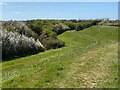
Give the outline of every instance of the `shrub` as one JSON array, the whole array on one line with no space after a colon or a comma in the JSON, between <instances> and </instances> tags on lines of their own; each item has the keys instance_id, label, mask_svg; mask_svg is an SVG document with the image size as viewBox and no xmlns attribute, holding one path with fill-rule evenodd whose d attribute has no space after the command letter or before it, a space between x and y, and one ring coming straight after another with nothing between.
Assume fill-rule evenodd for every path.
<instances>
[{"instance_id":1,"label":"shrub","mask_svg":"<svg viewBox=\"0 0 120 90\"><path fill-rule=\"evenodd\" d=\"M32 37L37 39L38 37L38 33L37 35L34 31L30 30L32 29L28 27L25 22L19 21L3 21L2 24L3 28L7 30L7 31L18 32L19 34L23 34L28 37Z\"/></svg>"},{"instance_id":2,"label":"shrub","mask_svg":"<svg viewBox=\"0 0 120 90\"><path fill-rule=\"evenodd\" d=\"M40 40L42 44L43 44L46 49L51 49L54 48L52 49L58 48L64 46L64 42L61 41L57 39L57 34L54 32L50 30L44 30L41 36L40 35Z\"/></svg>"},{"instance_id":3,"label":"shrub","mask_svg":"<svg viewBox=\"0 0 120 90\"><path fill-rule=\"evenodd\" d=\"M82 24L78 24L76 30L77 31L84 29L84 26Z\"/></svg>"},{"instance_id":4,"label":"shrub","mask_svg":"<svg viewBox=\"0 0 120 90\"><path fill-rule=\"evenodd\" d=\"M76 28L76 24L71 22L67 23L67 24L70 30L75 30Z\"/></svg>"},{"instance_id":5,"label":"shrub","mask_svg":"<svg viewBox=\"0 0 120 90\"><path fill-rule=\"evenodd\" d=\"M42 43L45 47L47 49L54 49L59 48L63 46L64 46L64 42L53 37L47 37L43 39Z\"/></svg>"},{"instance_id":6,"label":"shrub","mask_svg":"<svg viewBox=\"0 0 120 90\"><path fill-rule=\"evenodd\" d=\"M62 33L70 29L67 25L60 23L59 24L55 24L53 27L53 30L57 35Z\"/></svg>"},{"instance_id":7,"label":"shrub","mask_svg":"<svg viewBox=\"0 0 120 90\"><path fill-rule=\"evenodd\" d=\"M0 36L2 36L2 51L3 59L15 57L18 56L16 57L20 56L24 56L25 55L37 53L41 51L44 51L44 48L42 44L37 40L35 42L35 39L31 37L29 38L24 35L19 34L16 32L11 32L13 31L8 32L7 30L1 30L0 28Z\"/></svg>"}]
</instances>

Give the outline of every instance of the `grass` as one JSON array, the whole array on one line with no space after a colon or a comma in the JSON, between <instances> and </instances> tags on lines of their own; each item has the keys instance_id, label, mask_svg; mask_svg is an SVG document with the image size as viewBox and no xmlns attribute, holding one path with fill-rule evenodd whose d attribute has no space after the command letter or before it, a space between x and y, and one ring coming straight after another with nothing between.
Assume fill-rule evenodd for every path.
<instances>
[{"instance_id":1,"label":"grass","mask_svg":"<svg viewBox=\"0 0 120 90\"><path fill-rule=\"evenodd\" d=\"M74 31L68 31L58 36L59 39L64 41L66 45L65 47L57 49L53 49L34 55L14 60L1 63L2 65L2 88L41 88L39 87L46 88L71 88L75 87L84 88L94 88L92 87L99 88L117 88L118 86L118 62L117 49L118 39L117 41L118 33L118 28L114 27L106 26L94 26L78 32L73 30Z\"/></svg>"}]
</instances>

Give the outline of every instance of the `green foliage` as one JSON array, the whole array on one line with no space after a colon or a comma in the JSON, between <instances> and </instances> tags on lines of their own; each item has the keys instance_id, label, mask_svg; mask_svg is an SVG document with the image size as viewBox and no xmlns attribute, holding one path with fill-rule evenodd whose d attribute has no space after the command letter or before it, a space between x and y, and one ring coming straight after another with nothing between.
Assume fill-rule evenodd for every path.
<instances>
[{"instance_id":1,"label":"green foliage","mask_svg":"<svg viewBox=\"0 0 120 90\"><path fill-rule=\"evenodd\" d=\"M98 25L109 26L117 26L118 28L119 24L119 21L117 20L103 20L105 19L101 20L102 21L98 23Z\"/></svg>"},{"instance_id":2,"label":"green foliage","mask_svg":"<svg viewBox=\"0 0 120 90\"><path fill-rule=\"evenodd\" d=\"M45 47L46 49L50 49L55 48L53 49L58 48L64 46L64 43L62 41L58 40L56 36L58 35L56 33L51 31L52 30L44 30L41 36L40 35L40 40Z\"/></svg>"},{"instance_id":3,"label":"green foliage","mask_svg":"<svg viewBox=\"0 0 120 90\"><path fill-rule=\"evenodd\" d=\"M42 22L37 20L32 20L34 21L27 21L28 28L29 26L33 31L39 35L41 35L43 29L42 28Z\"/></svg>"},{"instance_id":4,"label":"green foliage","mask_svg":"<svg viewBox=\"0 0 120 90\"><path fill-rule=\"evenodd\" d=\"M57 36L58 35L70 29L69 28L67 25L60 23L59 24L55 24L53 27L53 30L52 31L56 32Z\"/></svg>"},{"instance_id":5,"label":"green foliage","mask_svg":"<svg viewBox=\"0 0 120 90\"><path fill-rule=\"evenodd\" d=\"M118 58L117 54L118 34L118 28L114 27L104 26L94 26L84 30L76 32L75 30L71 31L68 31L58 36L59 40L61 40L65 42L66 46L58 49L54 49L39 53L40 54L33 55L23 58L16 59L8 62L3 62L2 65L2 88L87 88L117 88L118 84Z\"/></svg>"},{"instance_id":6,"label":"green foliage","mask_svg":"<svg viewBox=\"0 0 120 90\"><path fill-rule=\"evenodd\" d=\"M29 39L29 38L33 37L32 38L36 40L34 41L39 40L42 43L45 49L53 49L61 47L65 45L65 43L57 38L58 35L61 34L66 31L70 30L74 30L79 31L97 24L98 22L98 20L80 20L82 21L78 20L41 20L37 19L39 20L35 20L19 21L2 21L3 29L7 30L7 31L15 33L17 32L19 37L19 35L24 36ZM16 44L10 44L10 47L8 51L15 52L17 51L18 54L17 55L23 54L28 54L32 52L37 52L40 50L34 49L34 50L26 47L29 47L29 44L28 46L25 44L21 45L22 43L22 42L26 43L28 42L24 40L22 41L21 42L20 46L25 48L24 49L23 51L22 49L18 47L18 48L16 51L14 48ZM17 42L15 38L18 36L13 35L14 39L14 40L12 41ZM15 53L10 54L13 56L17 56L16 55ZM10 43L8 39L6 42ZM6 48L8 48L8 46L3 46ZM7 56L7 54L4 55ZM22 38L21 36L20 38ZM32 43L31 41L30 43ZM34 43L36 42L32 42ZM4 51L3 53L5 53ZM8 56L10 56L9 54ZM19 39L18 40L19 42Z\"/></svg>"},{"instance_id":7,"label":"green foliage","mask_svg":"<svg viewBox=\"0 0 120 90\"><path fill-rule=\"evenodd\" d=\"M78 24L76 30L77 31L85 29L83 28L85 27L81 24Z\"/></svg>"},{"instance_id":8,"label":"green foliage","mask_svg":"<svg viewBox=\"0 0 120 90\"><path fill-rule=\"evenodd\" d=\"M72 22L68 22L67 21L66 26L67 24L70 29L71 30L75 30L76 28L76 24Z\"/></svg>"},{"instance_id":9,"label":"green foliage","mask_svg":"<svg viewBox=\"0 0 120 90\"><path fill-rule=\"evenodd\" d=\"M27 26L25 22L21 21L2 21L3 30L4 29L8 30L6 31L19 32L17 33L22 34L28 37L32 37L36 39L39 37L37 33L35 33L32 29Z\"/></svg>"},{"instance_id":10,"label":"green foliage","mask_svg":"<svg viewBox=\"0 0 120 90\"><path fill-rule=\"evenodd\" d=\"M63 45L64 47L64 42L60 40L58 40L53 37L48 37L44 38L42 42L43 44L46 48L47 49L52 49L53 47L53 49L62 47Z\"/></svg>"}]
</instances>

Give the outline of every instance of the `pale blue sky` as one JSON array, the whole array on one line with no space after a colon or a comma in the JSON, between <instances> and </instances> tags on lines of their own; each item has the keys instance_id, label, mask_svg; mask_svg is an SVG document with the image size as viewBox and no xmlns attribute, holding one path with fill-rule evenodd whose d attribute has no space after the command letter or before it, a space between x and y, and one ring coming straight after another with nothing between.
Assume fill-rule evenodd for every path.
<instances>
[{"instance_id":1,"label":"pale blue sky","mask_svg":"<svg viewBox=\"0 0 120 90\"><path fill-rule=\"evenodd\" d=\"M36 19L97 19L104 18L117 19L118 17L118 3L116 2L73 2L75 3L71 2L8 2L10 3L5 3L1 4L2 6L2 19L5 20L19 20Z\"/></svg>"}]
</instances>

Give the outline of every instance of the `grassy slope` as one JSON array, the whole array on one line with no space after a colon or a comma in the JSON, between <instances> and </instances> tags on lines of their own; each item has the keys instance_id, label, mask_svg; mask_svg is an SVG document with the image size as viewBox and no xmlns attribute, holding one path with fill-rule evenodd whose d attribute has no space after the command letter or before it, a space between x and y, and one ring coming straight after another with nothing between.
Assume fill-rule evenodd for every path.
<instances>
[{"instance_id":1,"label":"grassy slope","mask_svg":"<svg viewBox=\"0 0 120 90\"><path fill-rule=\"evenodd\" d=\"M117 74L118 76L117 69L118 71L117 64L117 33L118 29L114 27L109 27L101 26L103 27L97 26L95 26L82 31L76 32L78 31L68 31L60 35L59 38L60 39L66 42L66 46L62 48L49 50L38 54L23 58L6 62L3 63L3 78L3 86L4 88L11 87L25 87L23 88L31 87L29 88L38 87L79 87L83 88L88 87L92 88L93 87L106 87L112 88L117 87L117 78L118 80Z\"/></svg>"}]
</instances>

